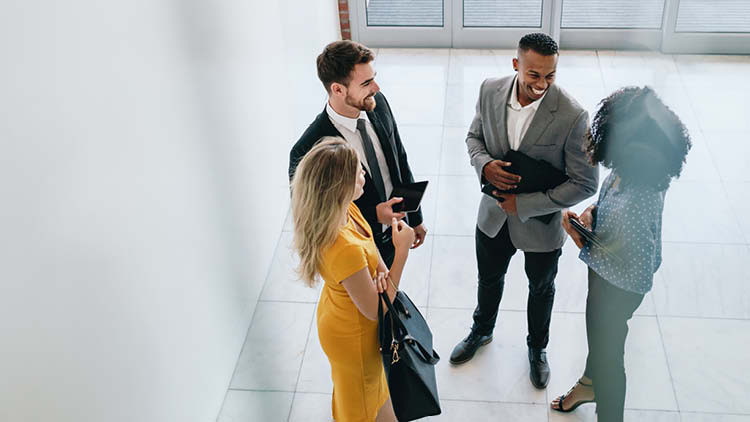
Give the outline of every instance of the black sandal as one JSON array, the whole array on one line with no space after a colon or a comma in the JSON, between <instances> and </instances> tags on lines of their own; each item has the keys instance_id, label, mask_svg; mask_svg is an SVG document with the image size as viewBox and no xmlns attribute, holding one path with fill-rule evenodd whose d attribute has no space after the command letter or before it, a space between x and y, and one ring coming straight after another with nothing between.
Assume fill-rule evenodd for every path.
<instances>
[{"instance_id":1,"label":"black sandal","mask_svg":"<svg viewBox=\"0 0 750 422\"><path fill-rule=\"evenodd\" d=\"M586 387L592 387L593 384L586 384L580 381L580 378L573 387L566 393L558 397L558 402L557 406L551 405L551 409L565 413L572 412L582 404L591 403L595 400L581 400L576 402L568 409L563 409L563 402L571 393L576 387L579 384Z\"/></svg>"}]
</instances>

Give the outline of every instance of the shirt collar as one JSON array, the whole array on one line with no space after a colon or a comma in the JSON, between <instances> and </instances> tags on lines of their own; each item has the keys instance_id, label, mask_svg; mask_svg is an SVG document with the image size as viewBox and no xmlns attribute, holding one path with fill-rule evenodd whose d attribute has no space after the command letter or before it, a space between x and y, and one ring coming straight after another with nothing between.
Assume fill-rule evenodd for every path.
<instances>
[{"instance_id":1,"label":"shirt collar","mask_svg":"<svg viewBox=\"0 0 750 422\"><path fill-rule=\"evenodd\" d=\"M344 127L353 133L356 133L357 129L357 123L358 119L364 119L367 121L369 121L366 111L360 111L360 116L357 118L350 118L342 115L338 113L331 107L330 103L327 103L326 108L327 113L330 118L335 122Z\"/></svg>"},{"instance_id":2,"label":"shirt collar","mask_svg":"<svg viewBox=\"0 0 750 422\"><path fill-rule=\"evenodd\" d=\"M536 111L550 89L548 88L545 92L542 97L526 106L522 106L518 100L517 93L517 87L518 81L516 76L513 81L511 94L510 97L510 101L507 105L514 110L519 111L523 109L531 108Z\"/></svg>"}]
</instances>

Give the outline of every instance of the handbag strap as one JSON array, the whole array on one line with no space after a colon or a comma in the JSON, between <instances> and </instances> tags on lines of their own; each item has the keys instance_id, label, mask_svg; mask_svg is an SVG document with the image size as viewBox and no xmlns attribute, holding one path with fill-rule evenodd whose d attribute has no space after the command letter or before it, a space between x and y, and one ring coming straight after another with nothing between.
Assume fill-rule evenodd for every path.
<instances>
[{"instance_id":1,"label":"handbag strap","mask_svg":"<svg viewBox=\"0 0 750 422\"><path fill-rule=\"evenodd\" d=\"M384 328L384 323L390 323L392 336L395 337L395 328L400 328L401 332L405 333L405 329L401 321L396 312L395 308L386 293L379 293L378 310L378 323L379 338L381 338L385 335ZM386 304L387 310L385 313L382 305L384 301ZM389 317L387 322L385 317L386 313Z\"/></svg>"},{"instance_id":2,"label":"handbag strap","mask_svg":"<svg viewBox=\"0 0 750 422\"><path fill-rule=\"evenodd\" d=\"M407 334L403 323L398 315L394 305L388 297L387 293L384 292L379 294L381 300L379 304L379 321L385 318L385 316L381 315L382 303L383 301L386 305L387 309L389 313L391 326L392 330L392 335L395 337L395 331L393 331L394 328L399 328L400 333Z\"/></svg>"},{"instance_id":3,"label":"handbag strap","mask_svg":"<svg viewBox=\"0 0 750 422\"><path fill-rule=\"evenodd\" d=\"M411 345L416 345L417 348L422 356L422 360L428 363L433 365L437 364L440 358L436 351L430 350L425 349L423 345L418 341L409 335L406 335L404 339L405 342Z\"/></svg>"},{"instance_id":4,"label":"handbag strap","mask_svg":"<svg viewBox=\"0 0 750 422\"><path fill-rule=\"evenodd\" d=\"M398 350L403 339L408 334L404 326L386 292L384 292L379 294L378 314L379 326L379 338L382 342L384 340L384 324L390 322L391 330L391 343L389 348L392 353L392 364L398 362L400 359L398 352ZM387 322L383 312L382 304L384 301L388 310L387 314L389 317ZM382 348L383 344L381 342L381 353L384 352Z\"/></svg>"}]
</instances>

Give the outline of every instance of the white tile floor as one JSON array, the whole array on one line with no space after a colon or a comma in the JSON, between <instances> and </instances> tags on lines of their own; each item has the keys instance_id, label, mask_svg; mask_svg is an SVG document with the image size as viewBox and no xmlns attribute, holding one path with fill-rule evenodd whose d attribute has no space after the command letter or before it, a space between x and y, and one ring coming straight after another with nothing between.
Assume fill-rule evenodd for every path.
<instances>
[{"instance_id":1,"label":"white tile floor","mask_svg":"<svg viewBox=\"0 0 750 422\"><path fill-rule=\"evenodd\" d=\"M750 89L741 76L750 74L750 56L676 56L639 52L605 51L562 51L557 82L574 95L592 114L599 99L620 86L650 83L687 124L694 142L683 177L670 188L664 213L664 264L657 274L655 285L631 322L626 354L628 385L626 421L750 421L750 358L750 277L742 265L750 261L750 221L745 217L750 211L750 114L746 105ZM585 405L569 415L549 411L547 404L555 395L565 392L583 369L586 348L583 310L586 293L586 271L571 243L565 245L557 281L557 292L548 351L553 374L548 390L535 390L528 381L525 342L525 306L527 290L521 253L512 260L495 339L469 363L456 368L446 362L453 346L467 334L475 301L476 281L473 232L480 193L464 147L465 131L473 115L479 85L485 77L511 74L512 50L435 50L379 49L376 64L380 85L392 105L416 178L431 181L423 206L430 233L426 244L411 255L403 287L427 315L435 336L435 347L444 359L436 366L444 414L430 420L455 421L495 420L518 421L595 421L593 405ZM290 227L287 221L221 414L219 421L330 421L331 384L328 363L318 344L314 313L318 291L305 288L294 279Z\"/></svg>"}]
</instances>

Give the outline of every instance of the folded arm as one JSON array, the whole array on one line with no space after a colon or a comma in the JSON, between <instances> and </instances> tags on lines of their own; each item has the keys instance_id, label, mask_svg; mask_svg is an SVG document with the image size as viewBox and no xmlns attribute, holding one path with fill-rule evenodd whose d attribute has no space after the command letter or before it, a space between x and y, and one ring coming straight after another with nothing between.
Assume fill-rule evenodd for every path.
<instances>
[{"instance_id":1,"label":"folded arm","mask_svg":"<svg viewBox=\"0 0 750 422\"><path fill-rule=\"evenodd\" d=\"M517 213L523 223L532 217L553 213L571 207L596 193L598 186L598 168L589 163L584 147L585 136L588 126L588 115L586 111L582 111L567 136L564 149L566 172L569 178L566 182L544 192L517 194Z\"/></svg>"}]
</instances>

